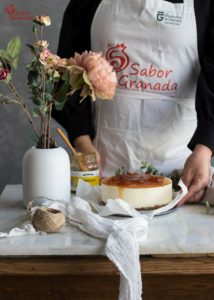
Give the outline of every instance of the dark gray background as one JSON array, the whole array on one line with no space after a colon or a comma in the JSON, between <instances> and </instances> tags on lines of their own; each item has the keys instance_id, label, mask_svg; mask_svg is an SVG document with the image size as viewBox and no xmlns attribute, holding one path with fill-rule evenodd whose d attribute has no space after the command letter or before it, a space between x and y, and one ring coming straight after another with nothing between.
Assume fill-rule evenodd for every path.
<instances>
[{"instance_id":1,"label":"dark gray background","mask_svg":"<svg viewBox=\"0 0 214 300\"><path fill-rule=\"evenodd\" d=\"M22 94L26 102L30 105L31 103L27 89L27 77L25 66L31 59L31 53L25 44L33 41L32 24L32 20L24 20L28 17L38 15L50 15L53 24L45 29L45 39L47 39L50 45L49 47L52 52L56 52L61 24L64 10L70 0L0 0L0 14L1 18L0 33L0 48L5 48L9 39L16 36L20 36L23 44L21 59L19 65L14 77L14 81L18 91ZM21 184L21 164L23 155L28 148L33 146L33 142L27 139L26 135L31 133L31 126L27 123L26 118L20 108L13 105L4 106L0 105L0 194L6 184ZM15 7L17 12L21 20L11 20L5 8L12 3ZM0 92L9 93L4 87L4 83L0 82ZM52 131L55 131L56 126L56 122L53 122L53 127ZM59 137L57 141L61 142Z\"/></svg>"}]
</instances>

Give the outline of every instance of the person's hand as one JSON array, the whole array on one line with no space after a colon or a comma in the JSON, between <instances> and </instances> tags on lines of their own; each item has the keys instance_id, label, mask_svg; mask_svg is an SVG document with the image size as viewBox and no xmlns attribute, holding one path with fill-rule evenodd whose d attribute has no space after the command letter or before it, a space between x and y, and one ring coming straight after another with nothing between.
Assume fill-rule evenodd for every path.
<instances>
[{"instance_id":1,"label":"person's hand","mask_svg":"<svg viewBox=\"0 0 214 300\"><path fill-rule=\"evenodd\" d=\"M186 202L196 202L200 201L203 196L210 179L210 167L212 152L209 148L203 145L197 144L193 152L187 159L185 163L182 177L183 183L187 186L188 190L188 194L182 198L178 205L179 206Z\"/></svg>"},{"instance_id":2,"label":"person's hand","mask_svg":"<svg viewBox=\"0 0 214 300\"><path fill-rule=\"evenodd\" d=\"M90 136L86 135L82 135L75 139L74 144L77 151L82 153L85 154L94 152L96 155L96 159L99 166L100 164L100 160L101 160L99 152L97 150L93 144L91 140Z\"/></svg>"}]
</instances>

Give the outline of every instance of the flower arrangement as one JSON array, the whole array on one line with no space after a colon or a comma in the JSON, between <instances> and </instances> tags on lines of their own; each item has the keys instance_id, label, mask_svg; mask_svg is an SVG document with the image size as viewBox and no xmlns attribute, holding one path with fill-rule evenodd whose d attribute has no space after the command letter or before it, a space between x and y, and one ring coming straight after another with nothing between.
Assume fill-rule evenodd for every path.
<instances>
[{"instance_id":1,"label":"flower arrangement","mask_svg":"<svg viewBox=\"0 0 214 300\"><path fill-rule=\"evenodd\" d=\"M33 56L32 61L27 65L28 77L28 86L35 106L32 112L31 112L15 87L12 77L15 70L17 69L19 57L21 52L21 41L18 36L10 40L6 50L0 48L0 81L7 85L13 97L0 94L0 104L9 104L13 103L19 105L24 112L33 128L36 138L36 147L45 149L56 147L55 141L51 136L51 115L53 107L58 110L62 110L66 102L68 96L80 90L81 103L88 95L94 102L98 96L100 99L112 99L116 89L117 80L113 68L101 53L89 52L86 51L81 54L76 53L75 56L68 59L60 57L50 51L48 42L43 39L43 32L45 27L51 25L51 21L49 16L36 16L33 21L33 30L36 40L34 44L28 44ZM40 118L40 125L38 129L34 122L34 117Z\"/></svg>"}]
</instances>

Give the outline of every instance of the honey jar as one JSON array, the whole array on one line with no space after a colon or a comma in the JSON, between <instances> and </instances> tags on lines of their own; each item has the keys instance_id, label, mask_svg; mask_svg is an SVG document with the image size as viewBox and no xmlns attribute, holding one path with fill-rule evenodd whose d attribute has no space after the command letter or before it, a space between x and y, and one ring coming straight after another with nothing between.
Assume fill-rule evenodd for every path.
<instances>
[{"instance_id":1,"label":"honey jar","mask_svg":"<svg viewBox=\"0 0 214 300\"><path fill-rule=\"evenodd\" d=\"M71 192L75 192L77 187L79 178L87 182L92 186L95 186L100 184L99 169L99 167L96 160L96 155L95 153L91 153L85 154L78 152L77 155L71 157Z\"/></svg>"}]
</instances>

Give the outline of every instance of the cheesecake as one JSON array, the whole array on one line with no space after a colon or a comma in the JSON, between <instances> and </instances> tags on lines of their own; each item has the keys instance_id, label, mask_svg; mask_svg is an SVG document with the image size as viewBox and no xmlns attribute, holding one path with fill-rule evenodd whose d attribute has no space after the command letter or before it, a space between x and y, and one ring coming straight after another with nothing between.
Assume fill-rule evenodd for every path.
<instances>
[{"instance_id":1,"label":"cheesecake","mask_svg":"<svg viewBox=\"0 0 214 300\"><path fill-rule=\"evenodd\" d=\"M101 185L101 194L102 200L105 204L108 199L121 199L125 201L130 204L134 208L140 210L149 210L158 208L167 205L172 199L172 183L171 179L163 176L147 174L129 173L126 174L118 175L106 178L102 180Z\"/></svg>"}]
</instances>

